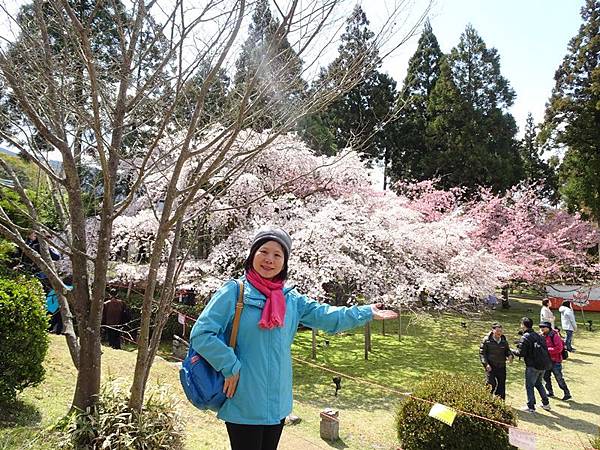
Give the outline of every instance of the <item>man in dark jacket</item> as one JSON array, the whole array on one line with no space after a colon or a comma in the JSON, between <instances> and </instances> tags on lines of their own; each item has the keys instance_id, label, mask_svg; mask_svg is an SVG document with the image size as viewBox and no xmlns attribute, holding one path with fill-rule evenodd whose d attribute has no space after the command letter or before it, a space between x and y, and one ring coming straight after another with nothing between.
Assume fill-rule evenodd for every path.
<instances>
[{"instance_id":1,"label":"man in dark jacket","mask_svg":"<svg viewBox=\"0 0 600 450\"><path fill-rule=\"evenodd\" d=\"M552 365L547 349L545 338L541 336L533 330L533 320L525 316L521 321L522 336L517 345L514 355L519 357L523 357L526 365L525 378L525 384L527 395L527 406L521 410L531 413L535 412L535 398L534 387L539 393L542 400L542 408L545 410L550 410L549 399L542 383L545 370L551 369Z\"/></svg>"},{"instance_id":2,"label":"man in dark jacket","mask_svg":"<svg viewBox=\"0 0 600 450\"><path fill-rule=\"evenodd\" d=\"M127 323L130 319L130 315L128 307L123 301L116 297L116 289L110 289L110 298L104 302L102 324L106 326L106 334L110 346L115 349L121 349L121 337L123 325Z\"/></svg>"},{"instance_id":3,"label":"man in dark jacket","mask_svg":"<svg viewBox=\"0 0 600 450\"><path fill-rule=\"evenodd\" d=\"M492 329L490 333L483 338L480 347L480 360L486 371L486 383L491 386L492 393L505 400L506 370L506 360L512 362L513 357L508 342L503 334L502 325L496 322L492 324Z\"/></svg>"}]
</instances>

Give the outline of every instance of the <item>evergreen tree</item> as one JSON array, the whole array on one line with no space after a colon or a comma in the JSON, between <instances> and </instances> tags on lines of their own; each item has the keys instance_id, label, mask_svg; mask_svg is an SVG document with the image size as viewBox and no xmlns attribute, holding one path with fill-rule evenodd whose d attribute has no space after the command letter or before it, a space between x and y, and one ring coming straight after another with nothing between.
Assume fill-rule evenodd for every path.
<instances>
[{"instance_id":1,"label":"evergreen tree","mask_svg":"<svg viewBox=\"0 0 600 450\"><path fill-rule=\"evenodd\" d=\"M467 186L474 189L479 185L487 184L487 170L484 163L485 151L476 126L477 113L472 106L461 94L453 79L447 58L443 58L440 68L440 75L428 99L428 114L431 118L427 124L425 136L426 151L421 158L421 179L440 178L440 185L446 188L458 186Z\"/></svg>"},{"instance_id":2,"label":"evergreen tree","mask_svg":"<svg viewBox=\"0 0 600 450\"><path fill-rule=\"evenodd\" d=\"M428 137L434 153L426 162L433 165L424 169L425 177L435 174L442 177L442 186L447 187L462 185L474 191L480 186L489 187L496 192L502 192L522 179L522 167L518 150L518 143L515 139L517 129L513 116L503 110L513 103L514 93L506 79L501 75L499 57L495 49L488 49L482 39L472 27L468 26L461 36L459 43L451 52L429 99L430 120L428 126Z\"/></svg>"},{"instance_id":3,"label":"evergreen tree","mask_svg":"<svg viewBox=\"0 0 600 450\"><path fill-rule=\"evenodd\" d=\"M600 0L587 0L581 11L583 22L578 33L569 43L568 52L555 74L555 86L546 110L545 120L542 138L547 145L566 146L567 150L564 160L560 167L560 192L569 206L600 222L600 154Z\"/></svg>"},{"instance_id":4,"label":"evergreen tree","mask_svg":"<svg viewBox=\"0 0 600 450\"><path fill-rule=\"evenodd\" d=\"M475 109L485 114L495 109L503 109L509 107L513 104L515 94L508 82L500 73L500 58L495 48L488 48L483 40L471 25L467 25L466 29L461 35L458 45L451 50L449 61L455 83L461 94Z\"/></svg>"},{"instance_id":5,"label":"evergreen tree","mask_svg":"<svg viewBox=\"0 0 600 450\"><path fill-rule=\"evenodd\" d=\"M252 110L249 123L244 124L258 131L276 126L287 125L287 118L297 116L296 106L304 96L307 88L306 82L302 78L302 62L286 38L286 28L289 24L281 23L272 16L267 0L257 0L253 14L248 37L244 43L239 57L236 62L236 70L231 101L233 109L237 109L246 98L245 108Z\"/></svg>"},{"instance_id":6,"label":"evergreen tree","mask_svg":"<svg viewBox=\"0 0 600 450\"><path fill-rule=\"evenodd\" d=\"M386 165L395 144L388 133L392 127L385 126L394 110L397 98L396 83L392 78L378 70L381 62L374 40L374 34L369 28L369 21L361 7L357 4L347 22L345 31L342 35L338 56L321 75L321 82L325 83L327 79L332 78L337 74L356 70L367 62L361 82L334 102L321 116L323 122L333 135L336 149L352 146L370 160L383 159Z\"/></svg>"},{"instance_id":7,"label":"evergreen tree","mask_svg":"<svg viewBox=\"0 0 600 450\"><path fill-rule=\"evenodd\" d=\"M425 140L425 132L429 119L427 107L429 97L439 77L440 71L440 65L443 55L429 21L427 21L418 43L417 49L409 61L408 69L400 96L400 115L395 125L396 143L395 152L392 156L391 167L391 176L395 179L407 178L412 179L423 179L425 170L423 163L426 158L427 148Z\"/></svg>"},{"instance_id":8,"label":"evergreen tree","mask_svg":"<svg viewBox=\"0 0 600 450\"><path fill-rule=\"evenodd\" d=\"M525 179L532 183L539 184L542 188L542 192L544 196L556 203L557 183L558 182L556 173L547 162L541 158L542 151L538 143L536 127L532 114L529 113L527 119L523 138L519 149L523 168L523 172Z\"/></svg>"},{"instance_id":9,"label":"evergreen tree","mask_svg":"<svg viewBox=\"0 0 600 450\"><path fill-rule=\"evenodd\" d=\"M224 69L220 69L217 74L206 95L199 122L200 126L210 123L227 121L227 99L230 83L230 79L227 73ZM187 123L191 120L196 106L197 98L202 88L204 82L211 69L208 65L201 67L193 78L187 82L183 89L182 99L178 106L177 119L183 123Z\"/></svg>"}]
</instances>

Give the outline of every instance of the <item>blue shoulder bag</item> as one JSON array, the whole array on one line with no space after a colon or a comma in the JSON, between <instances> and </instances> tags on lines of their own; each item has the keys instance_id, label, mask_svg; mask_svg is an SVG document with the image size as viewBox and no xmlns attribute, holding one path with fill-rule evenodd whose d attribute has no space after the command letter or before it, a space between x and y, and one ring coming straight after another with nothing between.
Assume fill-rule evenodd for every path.
<instances>
[{"instance_id":1,"label":"blue shoulder bag","mask_svg":"<svg viewBox=\"0 0 600 450\"><path fill-rule=\"evenodd\" d=\"M206 359L205 359L193 349L190 343L187 355L182 364L180 371L180 381L187 398L197 409L206 410L218 411L227 398L223 392L224 376L220 371L216 371ZM240 318L243 307L243 296L244 288L242 280L236 280L238 285L238 297L236 305L234 319L229 344L231 348L235 349ZM223 335L218 337L225 342Z\"/></svg>"}]
</instances>

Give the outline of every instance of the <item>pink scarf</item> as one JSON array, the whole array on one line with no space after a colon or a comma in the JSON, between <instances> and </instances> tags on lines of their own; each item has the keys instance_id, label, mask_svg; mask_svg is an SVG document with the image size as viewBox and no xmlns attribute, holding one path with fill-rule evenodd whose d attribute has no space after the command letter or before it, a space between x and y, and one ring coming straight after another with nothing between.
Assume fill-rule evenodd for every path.
<instances>
[{"instance_id":1,"label":"pink scarf","mask_svg":"<svg viewBox=\"0 0 600 450\"><path fill-rule=\"evenodd\" d=\"M246 273L246 279L260 292L266 296L266 302L260 320L258 324L260 328L267 329L271 329L275 327L282 327L284 323L286 307L285 298L283 292L284 280L274 281L266 279L261 276L253 269Z\"/></svg>"}]
</instances>

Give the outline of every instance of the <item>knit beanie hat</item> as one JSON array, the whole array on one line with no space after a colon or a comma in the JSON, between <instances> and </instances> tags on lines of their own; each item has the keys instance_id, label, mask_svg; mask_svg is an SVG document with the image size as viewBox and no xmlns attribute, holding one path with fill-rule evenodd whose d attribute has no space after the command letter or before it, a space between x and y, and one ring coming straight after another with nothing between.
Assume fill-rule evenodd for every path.
<instances>
[{"instance_id":1,"label":"knit beanie hat","mask_svg":"<svg viewBox=\"0 0 600 450\"><path fill-rule=\"evenodd\" d=\"M292 240L288 233L284 230L280 228L268 228L260 231L254 236L251 247L251 253L264 243L264 242L272 240L277 242L281 245L284 250L286 254L286 259L288 258L291 252L292 246Z\"/></svg>"}]
</instances>

